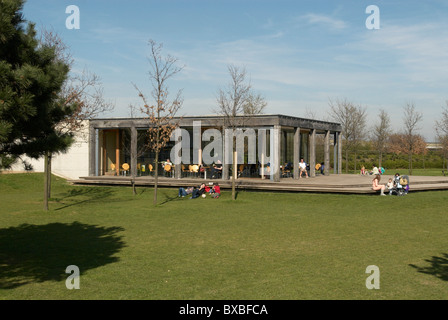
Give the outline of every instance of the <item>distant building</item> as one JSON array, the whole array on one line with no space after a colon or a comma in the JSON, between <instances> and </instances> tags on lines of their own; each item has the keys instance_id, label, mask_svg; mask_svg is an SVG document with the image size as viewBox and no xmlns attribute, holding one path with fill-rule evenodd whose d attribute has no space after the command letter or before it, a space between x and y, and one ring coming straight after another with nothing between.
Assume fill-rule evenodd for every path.
<instances>
[{"instance_id":1,"label":"distant building","mask_svg":"<svg viewBox=\"0 0 448 320\"><path fill-rule=\"evenodd\" d=\"M320 134L324 136L324 159L319 159L324 165L325 173L329 174L331 165L336 173L341 173L341 125L337 123L280 115L254 115L240 128L243 134L250 135L247 139L247 145L240 154L237 170L242 172L246 166L246 174L253 176L260 176L260 169L265 170L266 165L270 167L268 173L274 181L279 181L282 175L280 168L287 164L297 169L301 158L307 162L310 168L314 168L316 164L316 135ZM98 119L90 121L89 162L89 176L114 175L122 174L122 164L130 168L123 174L132 174L136 176L151 174L148 168L155 167L154 158L154 153L144 148L145 142L145 135L148 128L148 121L142 118L122 118L118 119ZM182 147L187 157L182 154L181 161L177 161L177 169L171 175L175 178L182 178L182 172L187 171L189 165L208 166L212 163L205 161L204 156L209 150L208 144L212 143L209 138L204 138L204 133L207 137L210 132L219 133L222 137L222 149L216 148L214 162L219 159L223 166L222 179L229 179L231 167L231 157L225 146L226 129L223 116L187 116L173 119L173 123L177 123L180 129L189 134L187 141L182 140ZM159 154L159 163L171 157L171 161L176 162L172 155L176 142L173 138ZM265 155L269 154L269 164L260 157L260 145L265 145ZM251 150L251 142L255 147L258 156L255 160L249 157ZM333 164L330 163L330 151L333 145ZM266 138L265 144L260 139L266 131ZM298 178L298 169L293 172L293 178ZM314 170L310 170L310 174L314 176Z\"/></svg>"},{"instance_id":2,"label":"distant building","mask_svg":"<svg viewBox=\"0 0 448 320\"><path fill-rule=\"evenodd\" d=\"M119 118L97 119L88 121L83 131L78 133L74 144L67 153L55 155L52 160L52 173L73 180L88 176L112 176L129 175L142 176L151 175L155 165L160 166L159 175L165 175L162 162L170 158L174 164L170 177L182 179L191 164L208 168L219 160L223 166L221 178L229 180L233 166L229 155L231 148L226 147L227 131L222 116L189 116L172 119L185 135L176 141L172 139L160 153L158 165L154 163L154 153L145 148L148 120L141 118ZM242 127L237 129L240 136L243 146L239 149L239 156L237 166L239 172L252 177L269 175L272 180L279 181L284 175L284 168L297 168L302 157L310 169L310 175L314 176L315 164L324 164L324 174L329 174L332 167L332 173L341 173L342 156L341 158L341 125L337 123L280 115L255 115ZM43 160L33 160L23 156L22 160L31 165L33 171L43 172ZM316 135L324 136L323 158L316 159ZM24 171L24 165L20 161L12 167L11 171ZM289 177L298 178L298 170L290 170ZM212 159L205 157L214 143ZM181 149L177 156L173 156L175 148Z\"/></svg>"},{"instance_id":3,"label":"distant building","mask_svg":"<svg viewBox=\"0 0 448 320\"><path fill-rule=\"evenodd\" d=\"M75 141L68 151L67 153L55 154L52 158L52 173L67 179L78 179L79 177L88 175L89 151L89 138L88 140L89 127L88 120L81 131L76 134ZM44 172L44 163L43 159L33 159L23 156L7 171L20 172L26 171L25 165L29 166L30 171L37 172Z\"/></svg>"},{"instance_id":4,"label":"distant building","mask_svg":"<svg viewBox=\"0 0 448 320\"><path fill-rule=\"evenodd\" d=\"M442 144L435 142L430 142L426 143L426 148L430 150L435 150L442 149Z\"/></svg>"}]
</instances>

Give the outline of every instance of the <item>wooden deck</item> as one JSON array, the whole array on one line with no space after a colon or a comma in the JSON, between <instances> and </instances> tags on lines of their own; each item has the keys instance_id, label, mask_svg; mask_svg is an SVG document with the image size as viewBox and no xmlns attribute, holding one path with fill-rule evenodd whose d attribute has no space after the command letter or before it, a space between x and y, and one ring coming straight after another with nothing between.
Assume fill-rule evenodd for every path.
<instances>
[{"instance_id":1,"label":"wooden deck","mask_svg":"<svg viewBox=\"0 0 448 320\"><path fill-rule=\"evenodd\" d=\"M317 175L316 177L304 178L297 180L290 178L282 178L280 182L274 182L268 179L254 178L240 178L236 180L236 186L238 190L278 191L289 192L341 193L356 194L375 194L376 192L371 189L372 176L350 175L340 174L342 175L332 174L327 176ZM410 176L410 192L437 190L448 190L448 177ZM195 178L186 178L178 179L167 177L159 177L158 184L161 187L176 187L195 186L203 183L210 184L214 182L218 182L222 189L231 189L231 180ZM130 186L132 181L130 177L120 176L92 176L90 177L82 177L77 180L71 180L70 183L78 185L115 185ZM154 184L154 177L136 177L135 182L136 186L141 187L152 187ZM381 181L384 185L392 175L383 175Z\"/></svg>"}]
</instances>

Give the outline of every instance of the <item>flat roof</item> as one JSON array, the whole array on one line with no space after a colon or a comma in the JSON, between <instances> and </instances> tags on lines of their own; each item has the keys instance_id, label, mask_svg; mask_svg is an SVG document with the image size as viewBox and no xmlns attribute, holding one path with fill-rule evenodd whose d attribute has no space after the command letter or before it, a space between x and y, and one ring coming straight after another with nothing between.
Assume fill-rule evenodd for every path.
<instances>
[{"instance_id":1,"label":"flat roof","mask_svg":"<svg viewBox=\"0 0 448 320\"><path fill-rule=\"evenodd\" d=\"M305 129L328 130L335 132L341 132L342 128L341 124L333 122L304 118L279 114L261 114L249 116L249 121L244 125L248 127L267 126L273 126L277 125L283 127L299 127ZM105 118L91 119L91 125L96 128L115 128L138 127L148 127L148 119L143 117L135 118L116 117L118 118ZM179 126L184 127L193 126L193 121L201 121L201 126L223 127L225 116L219 115L203 115L195 116L187 115L185 116L177 116L172 119L173 122L178 122ZM247 118L247 116L236 116L241 119Z\"/></svg>"}]
</instances>

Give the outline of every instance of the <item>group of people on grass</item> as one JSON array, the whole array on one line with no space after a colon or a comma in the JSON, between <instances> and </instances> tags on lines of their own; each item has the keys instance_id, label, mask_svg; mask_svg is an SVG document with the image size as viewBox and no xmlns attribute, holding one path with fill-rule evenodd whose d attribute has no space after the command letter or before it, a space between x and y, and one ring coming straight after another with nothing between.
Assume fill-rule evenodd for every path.
<instances>
[{"instance_id":1,"label":"group of people on grass","mask_svg":"<svg viewBox=\"0 0 448 320\"><path fill-rule=\"evenodd\" d=\"M208 186L204 183L203 183L199 186L195 187L191 187L183 188L185 187L180 187L178 193L178 197L184 197L190 195L190 199L194 199L202 196L203 198L207 194L208 194L213 198L219 198L221 194L219 184L215 182L212 186Z\"/></svg>"},{"instance_id":2,"label":"group of people on grass","mask_svg":"<svg viewBox=\"0 0 448 320\"><path fill-rule=\"evenodd\" d=\"M361 175L374 175L374 176L378 174L384 174L385 170L383 167L379 167L373 166L372 170L371 171L367 171L365 167L366 166L362 166L360 172Z\"/></svg>"},{"instance_id":3,"label":"group of people on grass","mask_svg":"<svg viewBox=\"0 0 448 320\"><path fill-rule=\"evenodd\" d=\"M196 187L180 187L178 193L178 197L184 197L190 195L189 199L194 199L203 196L204 198L207 193L213 198L219 198L221 194L220 187L216 181L213 185L209 186L204 183ZM370 174L374 175L372 182L372 189L375 191L380 191L380 195L384 196L386 191L388 191L390 196L396 186L395 184L396 179L390 178L386 184L380 184L381 176L384 172L383 168L379 169L375 166ZM300 171L300 179L303 172L308 179L306 167L306 163L305 166L302 158L299 165ZM400 177L399 173L395 173L395 177Z\"/></svg>"},{"instance_id":4,"label":"group of people on grass","mask_svg":"<svg viewBox=\"0 0 448 320\"><path fill-rule=\"evenodd\" d=\"M389 195L392 195L393 190L396 188L397 178L401 175L398 173L395 174L395 179L389 178L388 182L385 184L380 184L381 176L381 174L377 173L374 177L372 181L372 189L375 191L380 191L380 195L385 196L385 192L389 192Z\"/></svg>"}]
</instances>

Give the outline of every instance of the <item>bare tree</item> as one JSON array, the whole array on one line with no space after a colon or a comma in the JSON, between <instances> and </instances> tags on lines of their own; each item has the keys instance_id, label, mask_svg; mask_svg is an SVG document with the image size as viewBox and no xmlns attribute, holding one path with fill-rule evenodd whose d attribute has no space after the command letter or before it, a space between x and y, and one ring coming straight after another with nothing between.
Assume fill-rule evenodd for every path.
<instances>
[{"instance_id":1,"label":"bare tree","mask_svg":"<svg viewBox=\"0 0 448 320\"><path fill-rule=\"evenodd\" d=\"M245 114L245 106L248 104L251 90L251 84L246 81L247 72L243 66L242 68L229 64L228 69L231 79L227 86L223 89L219 89L217 100L218 108L215 112L223 116L225 126L233 128L244 125L246 119L243 115Z\"/></svg>"},{"instance_id":2,"label":"bare tree","mask_svg":"<svg viewBox=\"0 0 448 320\"><path fill-rule=\"evenodd\" d=\"M388 151L397 155L404 154L408 154L409 149L408 148L406 140L408 139L407 135L400 133L395 133L390 135L390 138L387 149ZM427 151L425 139L420 134L415 134L413 138L414 142L413 153L416 154L426 154Z\"/></svg>"},{"instance_id":3,"label":"bare tree","mask_svg":"<svg viewBox=\"0 0 448 320\"><path fill-rule=\"evenodd\" d=\"M312 108L306 107L305 109L304 116L305 118L323 121L327 121L328 122L332 120L328 114L321 114L317 112L319 111L314 108Z\"/></svg>"},{"instance_id":4,"label":"bare tree","mask_svg":"<svg viewBox=\"0 0 448 320\"><path fill-rule=\"evenodd\" d=\"M135 84L134 86L143 102L143 106L141 110L146 116L149 124L148 135L148 149L152 150L155 154L155 172L154 197L153 204L157 205L158 175L158 170L159 154L162 148L165 147L175 129L178 125L172 120L183 104L182 91L180 89L171 101L167 81L180 72L184 68L177 66L178 59L169 55L162 56L162 51L163 45L158 43L153 40L149 40L150 54L148 58L151 68L148 74L153 89L151 95L154 101L152 106L139 88Z\"/></svg>"},{"instance_id":5,"label":"bare tree","mask_svg":"<svg viewBox=\"0 0 448 320\"><path fill-rule=\"evenodd\" d=\"M129 104L128 107L128 113L130 118L134 118L139 114L137 113L141 113L140 107L135 105L136 104Z\"/></svg>"},{"instance_id":6,"label":"bare tree","mask_svg":"<svg viewBox=\"0 0 448 320\"><path fill-rule=\"evenodd\" d=\"M132 147L133 143L132 138L132 128L127 128L123 130L122 141L121 145L124 153L130 155L131 159L135 158L136 159L140 157L145 154L148 149L147 140L147 135L139 134L137 130L137 135L135 143L136 143L136 148ZM136 189L135 181L136 177L136 170L130 170L131 174L131 181L133 193L135 195L137 194Z\"/></svg>"},{"instance_id":7,"label":"bare tree","mask_svg":"<svg viewBox=\"0 0 448 320\"><path fill-rule=\"evenodd\" d=\"M61 133L70 132L78 132L84 128L87 120L95 118L102 114L112 111L114 108L114 104L104 98L104 92L100 77L84 68L81 72L72 72L64 84L63 88L58 101L63 107L74 106L74 111L70 116L66 118L57 125L58 129ZM62 40L58 34L53 31L43 30L41 38L42 42L56 48L57 55L58 59L68 64L71 69L73 68L74 60L68 47Z\"/></svg>"},{"instance_id":8,"label":"bare tree","mask_svg":"<svg viewBox=\"0 0 448 320\"><path fill-rule=\"evenodd\" d=\"M448 101L446 101L446 106L442 108L442 111L440 119L435 121L436 127L437 138L439 142L442 146L442 153L444 160L444 164L448 157Z\"/></svg>"},{"instance_id":9,"label":"bare tree","mask_svg":"<svg viewBox=\"0 0 448 320\"><path fill-rule=\"evenodd\" d=\"M78 134L82 140L88 138L85 136L80 136L86 125L86 120L92 119L97 117L101 114L112 111L115 107L112 103L104 99L103 88L99 77L85 69L80 73L70 73L55 103L58 103L60 108L71 108L73 112L57 124L55 128L59 135L72 134ZM57 33L46 29L42 29L41 33L40 44L56 48L56 59L65 63L72 69L73 68L74 60L68 47ZM53 155L47 151L44 157L44 178L45 176L44 208L48 211L48 200L51 196L51 163Z\"/></svg>"},{"instance_id":10,"label":"bare tree","mask_svg":"<svg viewBox=\"0 0 448 320\"><path fill-rule=\"evenodd\" d=\"M391 124L389 116L386 111L381 109L379 113L379 122L374 125L372 135L372 140L374 148L378 151L379 157L378 164L380 168L382 165L382 156L387 150L388 143L391 132Z\"/></svg>"},{"instance_id":11,"label":"bare tree","mask_svg":"<svg viewBox=\"0 0 448 320\"><path fill-rule=\"evenodd\" d=\"M342 126L342 135L345 149L346 171L348 173L348 161L350 152L354 152L354 165L356 171L356 155L360 145L365 136L366 107L356 106L351 102L346 99L333 101L330 98L329 104L330 108L329 115L333 120L339 122Z\"/></svg>"},{"instance_id":12,"label":"bare tree","mask_svg":"<svg viewBox=\"0 0 448 320\"><path fill-rule=\"evenodd\" d=\"M403 141L405 145L407 151L409 164L409 175L412 175L412 169L413 155L416 150L418 140L418 136L417 131L420 129L418 125L422 120L423 116L421 112L416 111L414 103L407 103L403 109L404 113L403 120L404 127L403 130L403 134L405 137L405 141Z\"/></svg>"},{"instance_id":13,"label":"bare tree","mask_svg":"<svg viewBox=\"0 0 448 320\"><path fill-rule=\"evenodd\" d=\"M255 115L264 113L264 109L266 108L267 104L266 100L265 99L261 94L257 94L250 92L247 101L243 106L243 114L246 115Z\"/></svg>"},{"instance_id":14,"label":"bare tree","mask_svg":"<svg viewBox=\"0 0 448 320\"><path fill-rule=\"evenodd\" d=\"M264 98L259 94L254 93L250 81L246 81L247 73L246 68L233 65L228 65L228 71L230 76L230 80L226 87L219 89L217 99L217 110L214 111L223 117L224 127L234 130L247 124L252 115L258 114L262 113L267 104ZM236 175L236 156L235 141L232 141L233 159L234 164L232 178L232 199L236 200L236 189L235 185ZM228 168L227 164L224 165Z\"/></svg>"}]
</instances>

